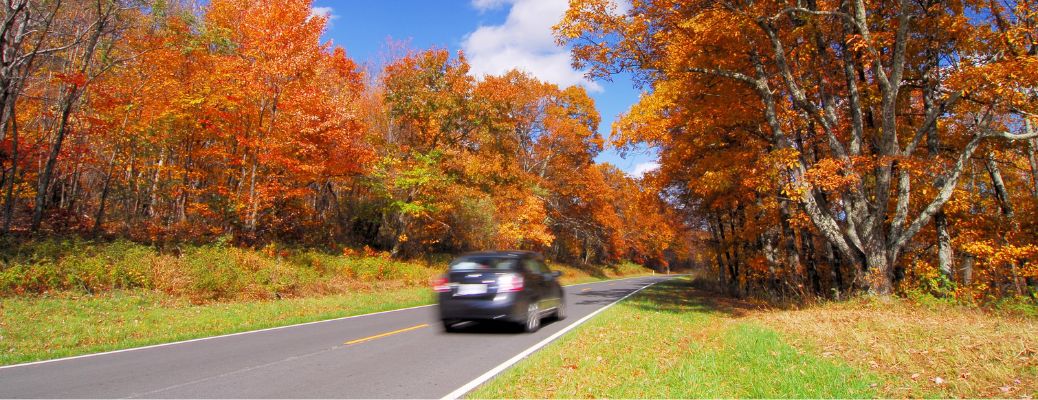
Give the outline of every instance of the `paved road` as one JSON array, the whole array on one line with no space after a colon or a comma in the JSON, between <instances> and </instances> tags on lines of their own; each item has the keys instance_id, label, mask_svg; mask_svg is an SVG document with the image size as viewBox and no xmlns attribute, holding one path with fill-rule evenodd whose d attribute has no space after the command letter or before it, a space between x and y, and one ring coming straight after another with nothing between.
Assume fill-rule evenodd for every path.
<instances>
[{"instance_id":1,"label":"paved road","mask_svg":"<svg viewBox=\"0 0 1038 400\"><path fill-rule=\"evenodd\" d=\"M655 276L566 287L569 317L563 321L548 323L534 334L514 333L499 326L473 325L458 333L444 333L439 325L435 306L422 307L148 348L0 369L0 397L31 398L133 398L438 398L448 394L585 316L644 286L669 278Z\"/></svg>"}]
</instances>

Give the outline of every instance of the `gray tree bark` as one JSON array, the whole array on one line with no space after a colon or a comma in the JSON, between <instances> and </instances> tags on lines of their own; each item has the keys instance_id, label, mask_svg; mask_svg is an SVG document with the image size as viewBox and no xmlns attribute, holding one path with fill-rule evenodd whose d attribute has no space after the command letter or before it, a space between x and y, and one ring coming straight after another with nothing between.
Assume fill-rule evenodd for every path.
<instances>
[{"instance_id":1,"label":"gray tree bark","mask_svg":"<svg viewBox=\"0 0 1038 400\"><path fill-rule=\"evenodd\" d=\"M47 204L47 197L54 169L64 141L68 131L69 119L75 104L85 88L78 85L66 85L65 91L61 106L61 114L57 131L38 183L33 215L30 229L33 233L39 230L44 210ZM85 75L89 72L94 60L94 54L102 37L108 28L116 8L115 3L110 3L106 6L99 0L97 4L97 19L92 26L90 37L83 52L81 62L76 72Z\"/></svg>"}]
</instances>

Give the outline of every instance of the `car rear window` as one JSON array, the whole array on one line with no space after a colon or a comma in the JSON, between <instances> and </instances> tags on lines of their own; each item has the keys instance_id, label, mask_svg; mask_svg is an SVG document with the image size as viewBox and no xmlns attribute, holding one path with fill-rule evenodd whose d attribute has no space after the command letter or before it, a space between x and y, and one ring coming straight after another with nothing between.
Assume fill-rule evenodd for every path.
<instances>
[{"instance_id":1,"label":"car rear window","mask_svg":"<svg viewBox=\"0 0 1038 400\"><path fill-rule=\"evenodd\" d=\"M517 264L517 260L512 258L487 257L481 258L463 258L452 261L450 267L450 271L465 270L506 270L515 269Z\"/></svg>"}]
</instances>

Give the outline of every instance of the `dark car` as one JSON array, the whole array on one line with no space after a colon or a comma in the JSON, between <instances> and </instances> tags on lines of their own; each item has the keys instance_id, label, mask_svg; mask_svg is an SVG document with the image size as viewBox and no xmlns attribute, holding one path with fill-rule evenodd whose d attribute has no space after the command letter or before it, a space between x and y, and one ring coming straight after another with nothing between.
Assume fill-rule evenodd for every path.
<instances>
[{"instance_id":1,"label":"dark car","mask_svg":"<svg viewBox=\"0 0 1038 400\"><path fill-rule=\"evenodd\" d=\"M446 274L436 279L432 285L438 294L440 316L445 330L450 332L455 330L455 325L463 321L505 321L521 325L522 329L530 333L540 328L542 317L551 316L561 320L566 317L564 294L558 279L561 273L549 270L539 253L524 251L495 251L464 254L452 261Z\"/></svg>"}]
</instances>

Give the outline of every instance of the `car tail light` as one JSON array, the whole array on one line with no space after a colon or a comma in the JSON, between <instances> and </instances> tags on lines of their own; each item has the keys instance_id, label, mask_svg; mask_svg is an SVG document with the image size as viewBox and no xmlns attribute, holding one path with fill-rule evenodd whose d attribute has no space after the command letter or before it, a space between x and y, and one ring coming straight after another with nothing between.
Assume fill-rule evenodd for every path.
<instances>
[{"instance_id":1,"label":"car tail light","mask_svg":"<svg viewBox=\"0 0 1038 400\"><path fill-rule=\"evenodd\" d=\"M449 292L450 288L448 278L445 276L440 276L435 278L431 281L431 285L434 291L439 292Z\"/></svg>"},{"instance_id":2,"label":"car tail light","mask_svg":"<svg viewBox=\"0 0 1038 400\"><path fill-rule=\"evenodd\" d=\"M498 285L498 292L517 292L522 290L524 285L523 277L518 274L507 274L499 277L497 281Z\"/></svg>"}]
</instances>

